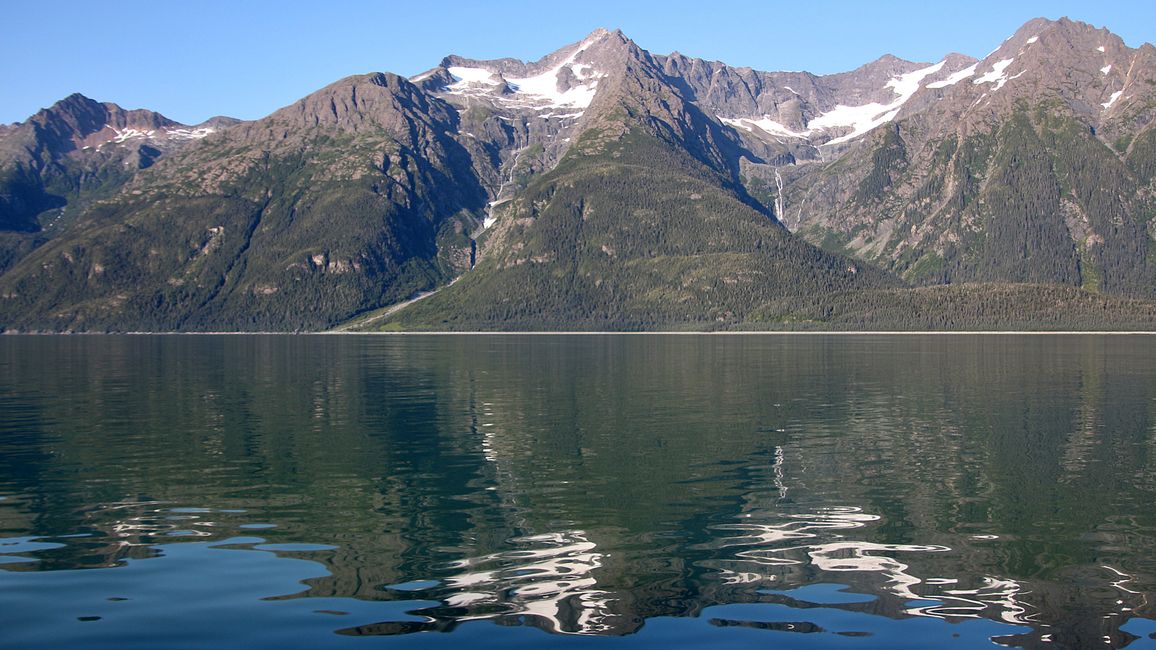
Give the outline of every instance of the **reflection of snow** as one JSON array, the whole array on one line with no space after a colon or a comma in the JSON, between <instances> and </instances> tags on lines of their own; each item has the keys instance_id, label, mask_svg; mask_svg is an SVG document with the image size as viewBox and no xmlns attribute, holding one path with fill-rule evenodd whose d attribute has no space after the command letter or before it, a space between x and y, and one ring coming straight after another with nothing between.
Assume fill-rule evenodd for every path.
<instances>
[{"instance_id":1,"label":"reflection of snow","mask_svg":"<svg viewBox=\"0 0 1156 650\"><path fill-rule=\"evenodd\" d=\"M921 598L910 589L924 581L908 573L908 565L886 555L878 555L874 553L921 552L937 552L950 551L948 547L926 545L880 544L858 541L841 541L811 546L808 552L813 565L825 571L838 572L869 572L885 574L888 578L887 587L898 596L913 599Z\"/></svg>"},{"instance_id":2,"label":"reflection of snow","mask_svg":"<svg viewBox=\"0 0 1156 650\"><path fill-rule=\"evenodd\" d=\"M852 532L875 524L881 517L850 506L824 507L801 512L783 512L779 509L788 490L785 466L786 452L777 446L767 482L774 484L774 490L765 494L774 501L773 507L753 497L736 522L713 527L727 535L706 546L721 549L731 549L730 557L704 563L718 570L718 580L727 585L779 582L792 576L810 582L816 581L815 571L846 574L878 575L885 579L881 589L905 601L903 611L909 615L948 619L985 618L1018 624L1029 623L1029 606L1022 601L1023 586L1016 581L987 576L977 585L961 585L959 579L947 577L922 578L913 574L908 563L901 560L901 554L942 553L952 549L941 545L897 544L877 543L851 537Z\"/></svg>"},{"instance_id":3,"label":"reflection of snow","mask_svg":"<svg viewBox=\"0 0 1156 650\"><path fill-rule=\"evenodd\" d=\"M959 579L947 578L923 579L912 574L908 564L893 556L899 553L948 552L950 548L938 545L887 544L848 539L839 532L862 528L881 518L854 507L817 508L813 513L778 514L768 515L787 520L768 524L748 522L719 525L716 529L744 533L720 540L721 548L748 547L734 553L738 561L771 568L809 565L826 572L879 574L887 578L883 588L903 600L933 600L938 602L916 604L903 610L908 614L948 619L978 618L987 611L996 619L1011 623L1027 623L1027 606L1018 600L1024 589L1017 581L985 577L979 587L972 589L958 588ZM726 584L752 583L772 581L779 577L764 570L741 571L720 566L720 580Z\"/></svg>"},{"instance_id":4,"label":"reflection of snow","mask_svg":"<svg viewBox=\"0 0 1156 650\"><path fill-rule=\"evenodd\" d=\"M611 631L609 603L613 600L604 592L596 589L597 581L591 572L602 566L603 554L596 551L596 544L588 540L584 531L568 531L513 539L518 549L455 561L450 567L464 571L445 579L445 585L456 592L442 598L448 606L466 608L487 604L491 605L457 618L461 620L487 619L516 614L538 618L549 631L567 634L601 634ZM513 605L513 609L494 610L493 604Z\"/></svg>"},{"instance_id":5,"label":"reflection of snow","mask_svg":"<svg viewBox=\"0 0 1156 650\"><path fill-rule=\"evenodd\" d=\"M926 598L931 597L944 602L932 605L911 607L905 610L907 614L944 618L980 618L983 612L989 608L994 608L1000 620L1015 624L1024 624L1029 622L1026 608L1018 601L1017 596L1022 593L1022 586L1016 581L985 577L981 586L974 589L951 589L932 596L922 596ZM926 584L934 584L930 580Z\"/></svg>"},{"instance_id":6,"label":"reflection of snow","mask_svg":"<svg viewBox=\"0 0 1156 650\"><path fill-rule=\"evenodd\" d=\"M1103 568L1113 573L1118 579L1111 582L1111 586L1122 592L1121 597L1116 602L1123 614L1147 607L1148 603L1148 599L1147 594L1137 591L1125 586L1128 583L1133 581L1134 577L1108 565L1102 565Z\"/></svg>"},{"instance_id":7,"label":"reflection of snow","mask_svg":"<svg viewBox=\"0 0 1156 650\"><path fill-rule=\"evenodd\" d=\"M904 609L907 614L947 619L979 618L987 611L989 617L1011 623L1028 623L1027 606L1019 600L1024 588L1014 580L985 577L979 587L972 589L960 588L958 579L941 577L926 579L911 574L909 565L893 555L901 553L948 552L950 548L940 545L888 544L848 539L843 532L862 528L881 519L856 507L828 507L805 513L784 514L763 512L758 515L785 520L774 523L744 522L720 525L716 529L743 533L719 541L721 548L745 547L733 553L738 562L767 567L761 571L719 567L721 581L725 584L768 582L778 579L784 568L808 565L825 572L878 574L887 578L882 588L903 600L934 601L914 604ZM744 519L750 519L755 513L744 513Z\"/></svg>"}]
</instances>

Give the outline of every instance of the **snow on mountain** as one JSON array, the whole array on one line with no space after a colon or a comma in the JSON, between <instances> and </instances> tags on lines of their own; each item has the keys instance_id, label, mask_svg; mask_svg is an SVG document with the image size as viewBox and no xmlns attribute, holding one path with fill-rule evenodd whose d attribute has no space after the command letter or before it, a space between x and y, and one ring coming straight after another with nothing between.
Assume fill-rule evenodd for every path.
<instances>
[{"instance_id":1,"label":"snow on mountain","mask_svg":"<svg viewBox=\"0 0 1156 650\"><path fill-rule=\"evenodd\" d=\"M494 79L495 73L484 69L459 66L451 66L447 69L453 77L458 80L449 87L459 91L471 84L484 84L492 86L500 85L500 81Z\"/></svg>"},{"instance_id":2,"label":"snow on mountain","mask_svg":"<svg viewBox=\"0 0 1156 650\"><path fill-rule=\"evenodd\" d=\"M133 139L141 139L153 141L162 140L194 140L201 139L215 132L212 127L150 129L146 130L129 127L121 129L109 124L104 126L116 134L108 142L120 144Z\"/></svg>"},{"instance_id":3,"label":"snow on mountain","mask_svg":"<svg viewBox=\"0 0 1156 650\"><path fill-rule=\"evenodd\" d=\"M1014 58L1000 60L993 65L992 70L975 79L971 82L976 85L988 83L994 83L995 87L993 91L998 90L1004 86L1006 82L1019 76L1007 77L1005 70L1014 62Z\"/></svg>"},{"instance_id":4,"label":"snow on mountain","mask_svg":"<svg viewBox=\"0 0 1156 650\"><path fill-rule=\"evenodd\" d=\"M807 122L805 131L796 132L765 115L757 117L719 117L724 123L749 131L757 128L772 136L782 136L794 138L808 138L823 131L850 128L849 132L830 140L825 144L838 144L852 140L896 118L903 105L919 90L924 79L942 70L947 61L941 61L933 65L893 77L883 85L894 94L894 99L887 103L872 102L860 105L848 105L840 104ZM969 73L966 69L956 73L936 87L953 83L974 73L974 65Z\"/></svg>"},{"instance_id":5,"label":"snow on mountain","mask_svg":"<svg viewBox=\"0 0 1156 650\"><path fill-rule=\"evenodd\" d=\"M749 131L753 131L756 127L769 134L789 137L794 138L806 138L811 131L795 132L766 116L758 119L746 118L733 118L719 117L720 121L734 127L739 128Z\"/></svg>"},{"instance_id":6,"label":"snow on mountain","mask_svg":"<svg viewBox=\"0 0 1156 650\"><path fill-rule=\"evenodd\" d=\"M444 87L443 91L454 96L485 97L499 105L510 108L543 111L562 108L581 110L561 115L550 113L538 117L578 117L594 98L599 81L607 75L588 63L579 63L578 59L598 38L592 37L578 44L569 55L545 70L524 76L506 76L509 72L503 73L501 62L476 62L474 66L452 65L445 68L455 81ZM432 72L413 77L413 81L421 81L430 77Z\"/></svg>"},{"instance_id":7,"label":"snow on mountain","mask_svg":"<svg viewBox=\"0 0 1156 650\"><path fill-rule=\"evenodd\" d=\"M934 65L893 78L884 86L893 90L899 96L890 103L885 105L874 103L858 106L839 106L808 123L808 129L850 126L853 130L847 134L831 140L826 144L836 144L854 139L894 119L898 114L901 107L919 90L921 81L926 77L939 71L945 65L942 61Z\"/></svg>"},{"instance_id":8,"label":"snow on mountain","mask_svg":"<svg viewBox=\"0 0 1156 650\"><path fill-rule=\"evenodd\" d=\"M140 138L150 138L155 132L155 130L149 130L145 131L132 128L127 128L122 130L110 125L105 127L112 129L116 135L109 141L115 143L122 143L129 139Z\"/></svg>"},{"instance_id":9,"label":"snow on mountain","mask_svg":"<svg viewBox=\"0 0 1156 650\"><path fill-rule=\"evenodd\" d=\"M978 64L976 63L955 73L940 81L927 84L926 88L939 89L951 86L975 74Z\"/></svg>"},{"instance_id":10,"label":"snow on mountain","mask_svg":"<svg viewBox=\"0 0 1156 650\"><path fill-rule=\"evenodd\" d=\"M833 109L807 123L808 134L826 128L850 127L852 131L827 142L832 145L853 140L877 127L887 123L896 117L903 106L920 88L920 83L927 76L940 71L943 67L944 60L934 65L894 77L883 86L894 91L896 98L886 105L874 102L857 106L850 106L839 104Z\"/></svg>"},{"instance_id":11,"label":"snow on mountain","mask_svg":"<svg viewBox=\"0 0 1156 650\"><path fill-rule=\"evenodd\" d=\"M215 132L216 129L209 127L202 127L198 128L191 128L187 129L183 128L164 129L168 138L175 139L186 140L201 139Z\"/></svg>"}]
</instances>

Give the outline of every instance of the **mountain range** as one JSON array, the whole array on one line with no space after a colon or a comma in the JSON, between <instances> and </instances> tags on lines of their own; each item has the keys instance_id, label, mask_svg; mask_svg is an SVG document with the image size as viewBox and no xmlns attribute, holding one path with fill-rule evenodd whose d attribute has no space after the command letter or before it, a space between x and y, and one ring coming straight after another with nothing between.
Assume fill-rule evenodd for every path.
<instances>
[{"instance_id":1,"label":"mountain range","mask_svg":"<svg viewBox=\"0 0 1156 650\"><path fill-rule=\"evenodd\" d=\"M346 77L258 121L217 118L192 126L74 94L19 124L0 127L0 328L6 331L155 331L393 329L1152 329L1156 321L1156 47L1131 48L1109 31L1069 20L1035 19L981 60L953 53L934 63L910 62L888 55L847 73L765 72L673 54L650 54L617 31L600 30L535 62L449 57L412 79L383 72Z\"/></svg>"}]
</instances>

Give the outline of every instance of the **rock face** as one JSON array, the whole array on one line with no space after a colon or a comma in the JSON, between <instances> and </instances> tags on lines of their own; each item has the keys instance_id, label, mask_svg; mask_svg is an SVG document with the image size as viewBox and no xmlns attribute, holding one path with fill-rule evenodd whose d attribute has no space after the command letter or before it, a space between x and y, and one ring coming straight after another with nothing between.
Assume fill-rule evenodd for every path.
<instances>
[{"instance_id":1,"label":"rock face","mask_svg":"<svg viewBox=\"0 0 1156 650\"><path fill-rule=\"evenodd\" d=\"M827 253L793 236L742 185L737 161L749 154L733 131L697 106L684 88L670 83L660 61L615 34L597 33L602 73L596 95L583 109L575 134L556 168L533 179L509 201L492 208L493 226L480 236L481 262L456 284L400 313L392 322L410 328L438 322L438 327L470 329L597 329L730 326L742 321L758 306L774 300L811 293L899 286L894 277L836 254ZM581 60L585 44L561 60Z\"/></svg>"},{"instance_id":2,"label":"rock face","mask_svg":"<svg viewBox=\"0 0 1156 650\"><path fill-rule=\"evenodd\" d=\"M910 281L925 284L977 281L1061 283L1111 293L1150 298L1156 296L1156 269L1153 265L1152 120L1156 96L1154 49L1150 44L1132 50L1110 32L1067 20L1029 22L989 56L938 82L922 83L895 118L838 151L824 147L831 159L778 166L749 165L754 183L774 189L784 223L811 240L890 269ZM785 186L780 190L769 182L777 178Z\"/></svg>"},{"instance_id":3,"label":"rock face","mask_svg":"<svg viewBox=\"0 0 1156 650\"><path fill-rule=\"evenodd\" d=\"M953 53L933 64L886 56L847 73L763 72L673 54L653 56L618 32L600 30L535 62L447 57L436 67L411 79L380 73L345 78L257 121L238 123L220 117L190 128L146 111L127 111L75 95L0 134L0 329L320 329L460 279L453 286L394 315L392 324L410 327L696 327L836 318L859 323L856 308L882 314L899 302L971 311L984 292L1030 296L1034 290L993 290L1004 282L1067 285L1063 291L1035 292L1100 313L1125 303L1086 300L1084 291L1155 299L1156 174L1156 47L1130 48L1110 33L1078 22L1032 20L982 61ZM986 282L982 291L904 293L903 284ZM925 323L965 323L966 315L929 315ZM1143 320L1147 306L1127 302L1128 312ZM984 322L1008 323L1002 312Z\"/></svg>"},{"instance_id":4,"label":"rock face","mask_svg":"<svg viewBox=\"0 0 1156 650\"><path fill-rule=\"evenodd\" d=\"M23 123L4 126L0 131L0 274L32 250L66 228L93 201L111 196L139 170L149 167L162 156L186 147L213 132L236 123L230 118L215 118L201 125L187 126L148 110L125 110L113 103L99 103L77 93L39 112Z\"/></svg>"},{"instance_id":5,"label":"rock face","mask_svg":"<svg viewBox=\"0 0 1156 650\"><path fill-rule=\"evenodd\" d=\"M94 191L107 184L118 184L137 170L148 167L162 155L196 141L232 122L229 118L217 118L205 124L189 127L147 110L125 110L113 103L99 103L77 93L39 112L24 123L7 126L0 134L0 230L35 231L45 226L41 213L54 207L62 207L83 193Z\"/></svg>"},{"instance_id":6,"label":"rock face","mask_svg":"<svg viewBox=\"0 0 1156 650\"><path fill-rule=\"evenodd\" d=\"M263 119L226 128L134 175L117 197L91 207L68 232L39 247L1 279L5 322L27 328L185 330L322 328L370 308L396 301L448 280L471 264L470 230L479 223L486 195L471 173L469 154L454 140L458 118L453 108L396 75L374 74L345 78Z\"/></svg>"},{"instance_id":7,"label":"rock face","mask_svg":"<svg viewBox=\"0 0 1156 650\"><path fill-rule=\"evenodd\" d=\"M438 67L412 78L422 89L442 99L455 108L460 117L459 139L472 156L476 173L495 203L510 199L535 176L553 168L567 151L574 137L584 129L590 115L598 113L590 107L605 87L621 77L628 59L640 50L621 33L597 30L582 41L565 47L535 62L529 63L508 59L481 61L455 56L445 57Z\"/></svg>"}]
</instances>

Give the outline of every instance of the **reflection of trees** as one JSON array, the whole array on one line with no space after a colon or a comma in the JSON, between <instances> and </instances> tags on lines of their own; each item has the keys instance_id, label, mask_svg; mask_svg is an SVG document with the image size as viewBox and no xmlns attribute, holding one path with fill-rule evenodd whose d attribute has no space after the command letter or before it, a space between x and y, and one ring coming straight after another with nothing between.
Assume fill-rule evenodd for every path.
<instances>
[{"instance_id":1,"label":"reflection of trees","mask_svg":"<svg viewBox=\"0 0 1156 650\"><path fill-rule=\"evenodd\" d=\"M551 631L623 633L637 628L636 617L692 614L711 602L758 600L757 586L801 586L821 575L895 598L877 606L888 615L974 616L1068 624L1073 639L1120 637L1118 620L1101 630L1101 617L1110 611L1151 616L1148 603L1113 585L1129 576L1124 586L1140 594L1153 591L1153 491L1153 352L1126 339L1018 337L490 337L305 337L45 338L32 343L66 361L54 369L4 343L0 385L21 395L23 448L19 472L0 473L0 491L20 497L0 503L0 526L41 535L98 530L106 543L59 553L61 563L103 553L101 564L123 557L115 539L150 545L164 532L137 528L151 513L115 513L99 505L137 503L248 510L229 517L214 513L207 534L223 538L247 520L278 523L264 538L331 543L339 548L322 556L332 575L310 581L311 595L398 598L382 586L421 578L440 581L425 594L444 603L428 615L446 621L527 615ZM901 605L916 595L942 604Z\"/></svg>"}]
</instances>

